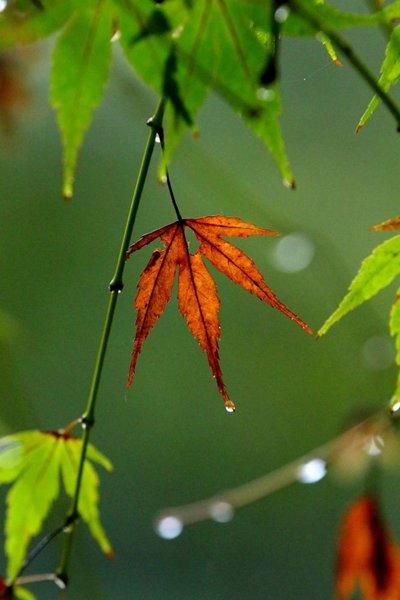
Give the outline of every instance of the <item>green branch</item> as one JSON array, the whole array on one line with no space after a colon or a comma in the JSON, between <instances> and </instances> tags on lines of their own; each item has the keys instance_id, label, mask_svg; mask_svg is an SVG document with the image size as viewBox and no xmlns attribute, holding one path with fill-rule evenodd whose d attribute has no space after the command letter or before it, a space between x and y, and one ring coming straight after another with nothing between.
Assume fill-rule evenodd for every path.
<instances>
[{"instance_id":1,"label":"green branch","mask_svg":"<svg viewBox=\"0 0 400 600\"><path fill-rule=\"evenodd\" d=\"M390 96L382 89L377 80L368 68L355 52L345 39L338 33L325 25L322 19L320 19L314 11L310 10L307 4L302 0L291 0L291 7L312 26L317 32L321 32L328 36L338 51L345 55L348 60L372 89L380 98L383 103L392 114L396 121L398 131L400 131L400 109Z\"/></svg>"},{"instance_id":2,"label":"green branch","mask_svg":"<svg viewBox=\"0 0 400 600\"><path fill-rule=\"evenodd\" d=\"M79 500L84 467L91 430L94 424L96 403L101 376L118 297L123 288L123 273L125 265L125 257L130 241L141 197L153 152L157 130L161 126L164 110L164 100L161 100L154 115L147 123L151 128L139 171L121 243L114 274L109 286L110 296L100 340L85 412L82 417L81 423L84 429L82 447L74 495L67 518L72 521L66 532L66 536L57 573L58 577L67 585L68 579L68 568L72 547L76 521L79 514Z\"/></svg>"}]
</instances>

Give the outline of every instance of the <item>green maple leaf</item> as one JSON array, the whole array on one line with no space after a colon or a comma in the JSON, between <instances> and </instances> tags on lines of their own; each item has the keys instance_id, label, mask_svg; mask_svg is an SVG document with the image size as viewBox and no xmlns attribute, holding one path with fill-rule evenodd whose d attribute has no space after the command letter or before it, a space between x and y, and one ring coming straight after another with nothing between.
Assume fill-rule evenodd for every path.
<instances>
[{"instance_id":1,"label":"green maple leaf","mask_svg":"<svg viewBox=\"0 0 400 600\"><path fill-rule=\"evenodd\" d=\"M5 548L8 561L7 577L11 580L17 575L23 563L31 539L41 531L44 521L60 492L60 474L67 494L72 497L77 476L79 459L82 448L82 440L57 431L44 432L31 430L0 438L0 483L13 483L7 495L7 509L5 525ZM89 444L82 480L82 486L78 509L79 515L87 524L92 534L106 555L112 556L112 548L101 524L98 510L99 496L99 479L91 461L97 462L110 472L112 466L108 459Z\"/></svg>"}]
</instances>

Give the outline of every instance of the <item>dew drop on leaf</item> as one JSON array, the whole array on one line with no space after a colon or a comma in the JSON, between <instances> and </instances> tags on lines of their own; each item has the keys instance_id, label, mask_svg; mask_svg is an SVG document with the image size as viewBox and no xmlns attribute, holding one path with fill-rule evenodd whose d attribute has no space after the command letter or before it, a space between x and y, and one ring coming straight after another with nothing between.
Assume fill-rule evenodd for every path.
<instances>
[{"instance_id":1,"label":"dew drop on leaf","mask_svg":"<svg viewBox=\"0 0 400 600\"><path fill-rule=\"evenodd\" d=\"M155 528L156 532L161 538L170 540L176 538L181 534L183 529L183 525L182 521L178 518L169 514L168 516L162 517L156 524Z\"/></svg>"}]
</instances>

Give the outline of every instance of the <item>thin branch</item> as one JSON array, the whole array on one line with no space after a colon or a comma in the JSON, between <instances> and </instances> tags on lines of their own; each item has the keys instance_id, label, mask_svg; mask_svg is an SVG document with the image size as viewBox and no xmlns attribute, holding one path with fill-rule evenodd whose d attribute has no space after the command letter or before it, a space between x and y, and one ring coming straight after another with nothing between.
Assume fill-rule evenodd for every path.
<instances>
[{"instance_id":1,"label":"thin branch","mask_svg":"<svg viewBox=\"0 0 400 600\"><path fill-rule=\"evenodd\" d=\"M163 510L155 519L155 528L162 537L175 537L163 528L170 524L178 533L184 525L191 524L209 519L220 521L229 520L233 513L233 509L243 507L268 496L296 482L303 481L311 482L312 472L306 468L313 465L312 461L319 461L315 464L322 479L325 472L326 465L330 462L357 451L368 451L370 445L374 443L376 437L381 435L392 426L392 421L386 413L381 412L359 423L327 443L318 447L299 458L263 476L238 487L223 491L205 500Z\"/></svg>"},{"instance_id":2,"label":"thin branch","mask_svg":"<svg viewBox=\"0 0 400 600\"><path fill-rule=\"evenodd\" d=\"M164 110L164 100L162 99L159 103L154 116L147 122L151 129L141 163L119 251L114 275L109 285L110 297L100 340L85 412L82 418L82 426L84 430L82 441L82 446L74 494L68 515L71 519L78 514L78 509L83 473L91 430L94 424L96 402L108 344L118 297L119 293L123 291L123 275L125 264L126 251L129 245L136 217L153 152L157 130L161 126ZM73 543L73 536L75 529L75 517L67 531L57 575L66 585L68 581L68 569Z\"/></svg>"},{"instance_id":3,"label":"thin branch","mask_svg":"<svg viewBox=\"0 0 400 600\"><path fill-rule=\"evenodd\" d=\"M362 60L358 56L353 49L341 35L329 27L325 25L324 21L317 16L316 12L310 10L307 4L302 0L290 0L291 7L313 27L316 32L321 32L328 36L337 49L346 56L348 60L370 87L380 98L390 112L391 112L397 123L397 130L400 131L400 109L388 93L386 93L379 84L377 80Z\"/></svg>"},{"instance_id":4,"label":"thin branch","mask_svg":"<svg viewBox=\"0 0 400 600\"><path fill-rule=\"evenodd\" d=\"M16 578L15 585L26 585L34 583L38 583L47 581L51 581L58 584L58 576L54 573L45 573L41 574L37 574L20 577Z\"/></svg>"}]
</instances>

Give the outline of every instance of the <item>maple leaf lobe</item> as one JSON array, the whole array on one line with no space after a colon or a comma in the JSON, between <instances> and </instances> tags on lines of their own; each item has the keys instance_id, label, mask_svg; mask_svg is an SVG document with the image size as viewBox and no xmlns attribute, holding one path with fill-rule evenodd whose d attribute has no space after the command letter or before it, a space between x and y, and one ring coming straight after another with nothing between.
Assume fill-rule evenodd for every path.
<instances>
[{"instance_id":1,"label":"maple leaf lobe","mask_svg":"<svg viewBox=\"0 0 400 600\"><path fill-rule=\"evenodd\" d=\"M232 412L236 409L229 397L223 380L219 356L220 324L218 314L220 304L215 284L203 261L203 255L219 270L233 281L266 303L280 311L295 322L307 332L311 333L309 326L281 302L267 284L253 261L241 250L222 238L226 236L247 237L256 235L271 236L279 235L276 231L259 227L236 217L228 217L221 215L212 215L193 219L183 219L162 227L143 236L135 243L131 245L126 254L127 260L136 251L161 238L165 248L155 250L145 268L140 275L135 303L137 312L136 327L127 385L130 386L133 382L138 358L145 340L163 312L171 296L176 271L178 270L178 305L190 331L206 355L210 368L228 412ZM197 252L191 254L185 235L185 226L192 230L200 244Z\"/></svg>"}]
</instances>

